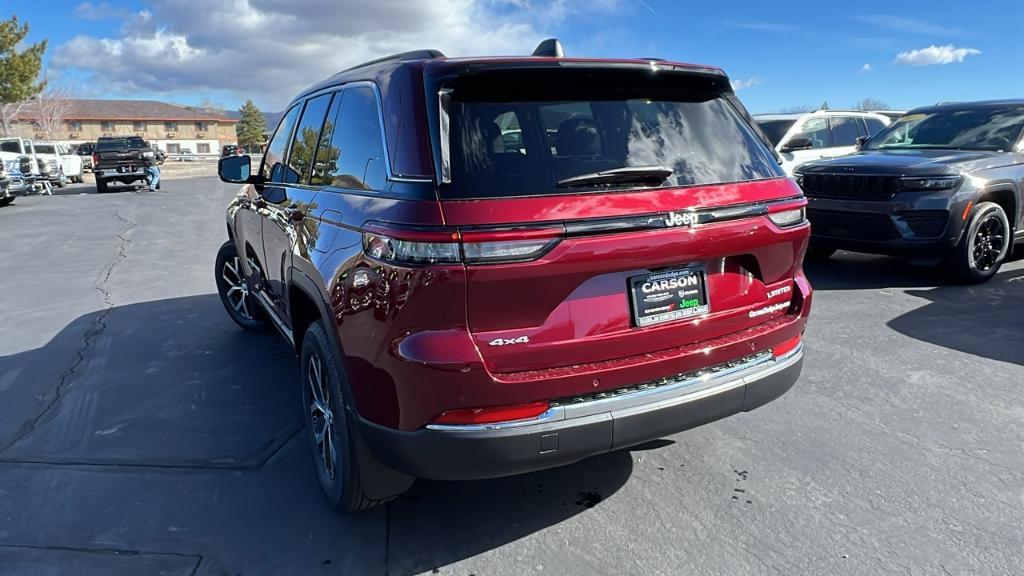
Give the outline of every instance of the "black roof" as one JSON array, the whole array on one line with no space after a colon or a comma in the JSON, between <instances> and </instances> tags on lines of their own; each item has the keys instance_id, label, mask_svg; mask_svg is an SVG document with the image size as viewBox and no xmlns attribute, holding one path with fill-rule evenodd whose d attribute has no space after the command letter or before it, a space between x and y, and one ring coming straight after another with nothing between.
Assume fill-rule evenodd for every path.
<instances>
[{"instance_id":1,"label":"black roof","mask_svg":"<svg viewBox=\"0 0 1024 576\"><path fill-rule=\"evenodd\" d=\"M998 108L1024 107L1024 99L1001 99L995 100L957 102L945 102L934 105L915 108L909 111L908 114L930 113L943 111L970 110L976 110Z\"/></svg>"}]
</instances>

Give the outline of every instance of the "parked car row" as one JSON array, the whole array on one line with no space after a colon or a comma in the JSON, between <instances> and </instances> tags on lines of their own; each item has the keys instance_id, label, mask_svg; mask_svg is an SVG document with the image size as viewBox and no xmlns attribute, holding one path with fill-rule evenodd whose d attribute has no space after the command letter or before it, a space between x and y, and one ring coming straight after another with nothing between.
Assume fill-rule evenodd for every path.
<instances>
[{"instance_id":1,"label":"parked car row","mask_svg":"<svg viewBox=\"0 0 1024 576\"><path fill-rule=\"evenodd\" d=\"M937 265L956 279L969 283L983 282L993 277L1014 248L1014 243L1024 239L1024 100L993 101L943 104L911 110L883 130L860 139L855 151L848 155L807 162L795 168L793 174L808 200L808 217L812 225L812 239L808 255L814 258L827 257L838 249L901 256Z\"/></svg>"},{"instance_id":2,"label":"parked car row","mask_svg":"<svg viewBox=\"0 0 1024 576\"><path fill-rule=\"evenodd\" d=\"M65 169L81 171L70 155L64 155L65 149L56 144L35 144L31 139L19 138L0 138L0 161L4 166L8 181L8 194L21 195L36 193L49 193L52 186L63 187L67 181Z\"/></svg>"}]
</instances>

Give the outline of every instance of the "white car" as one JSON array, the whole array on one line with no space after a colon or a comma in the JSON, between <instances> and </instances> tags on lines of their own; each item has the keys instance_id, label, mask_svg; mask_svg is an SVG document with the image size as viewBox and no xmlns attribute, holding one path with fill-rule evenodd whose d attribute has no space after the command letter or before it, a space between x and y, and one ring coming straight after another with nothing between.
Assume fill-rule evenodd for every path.
<instances>
[{"instance_id":1,"label":"white car","mask_svg":"<svg viewBox=\"0 0 1024 576\"><path fill-rule=\"evenodd\" d=\"M34 146L37 157L49 163L57 162L61 169L65 178L72 182L79 183L83 181L84 173L84 169L81 157L71 153L65 145L59 143L37 142Z\"/></svg>"},{"instance_id":2,"label":"white car","mask_svg":"<svg viewBox=\"0 0 1024 576\"><path fill-rule=\"evenodd\" d=\"M851 154L856 150L858 138L871 136L893 122L888 116L874 112L825 110L809 113L755 115L755 119L783 159L782 167L791 177L794 169L805 162Z\"/></svg>"}]
</instances>

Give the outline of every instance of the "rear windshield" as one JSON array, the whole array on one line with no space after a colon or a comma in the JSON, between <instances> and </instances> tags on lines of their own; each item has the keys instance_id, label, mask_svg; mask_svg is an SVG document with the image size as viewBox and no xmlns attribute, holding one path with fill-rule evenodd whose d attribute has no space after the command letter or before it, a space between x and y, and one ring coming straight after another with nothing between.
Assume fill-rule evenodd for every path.
<instances>
[{"instance_id":1,"label":"rear windshield","mask_svg":"<svg viewBox=\"0 0 1024 576\"><path fill-rule=\"evenodd\" d=\"M779 119L781 120L757 120L758 124L769 140L773 145L777 146L783 137L794 124L796 120Z\"/></svg>"},{"instance_id":2,"label":"rear windshield","mask_svg":"<svg viewBox=\"0 0 1024 576\"><path fill-rule=\"evenodd\" d=\"M144 142L141 138L133 137L128 137L124 138L114 138L97 140L96 151L114 150L118 149L133 148L144 148L145 146Z\"/></svg>"},{"instance_id":3,"label":"rear windshield","mask_svg":"<svg viewBox=\"0 0 1024 576\"><path fill-rule=\"evenodd\" d=\"M528 78L521 73L464 78L453 88L447 102L449 134L448 139L451 183L440 186L444 198L484 198L564 194L600 190L703 185L775 178L783 175L777 162L734 107L706 82L674 73L675 78L660 78L650 73L625 79L601 72L569 78L564 70L556 77ZM626 167L661 167L672 171L663 181L594 181L566 187L565 179Z\"/></svg>"},{"instance_id":4,"label":"rear windshield","mask_svg":"<svg viewBox=\"0 0 1024 576\"><path fill-rule=\"evenodd\" d=\"M36 153L41 154L54 154L56 153L54 149L53 145L40 144L36 144L35 149Z\"/></svg>"}]
</instances>

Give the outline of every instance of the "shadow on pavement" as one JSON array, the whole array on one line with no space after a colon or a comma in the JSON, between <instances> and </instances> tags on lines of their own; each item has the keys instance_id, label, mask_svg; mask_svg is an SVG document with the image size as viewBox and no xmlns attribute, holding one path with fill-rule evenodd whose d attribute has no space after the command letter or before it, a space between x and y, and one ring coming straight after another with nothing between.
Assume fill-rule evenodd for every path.
<instances>
[{"instance_id":1,"label":"shadow on pavement","mask_svg":"<svg viewBox=\"0 0 1024 576\"><path fill-rule=\"evenodd\" d=\"M870 255L840 251L829 259L809 261L805 261L805 271L814 289L833 290L840 290L903 287L929 287L948 282L936 267L912 265L909 260L893 257Z\"/></svg>"},{"instance_id":2,"label":"shadow on pavement","mask_svg":"<svg viewBox=\"0 0 1024 576\"><path fill-rule=\"evenodd\" d=\"M299 404L292 392L296 371L289 349L278 338L241 332L225 317L218 296L211 294L114 307L77 318L42 348L0 358L3 389L11 393L42 398L9 414L10 403L0 409L0 460L9 461L173 467L215 467L252 469L258 467L303 425Z\"/></svg>"},{"instance_id":3,"label":"shadow on pavement","mask_svg":"<svg viewBox=\"0 0 1024 576\"><path fill-rule=\"evenodd\" d=\"M191 555L201 552L203 566L231 567L272 556L280 573L310 573L305 561L363 572L368 564L389 563L392 574L413 573L447 565L545 529L599 504L622 487L633 471L630 452L616 452L557 469L504 479L470 482L421 482L386 508L348 516L331 511L320 494L307 442L301 436L303 421L299 405L294 354L277 335L244 333L227 318L216 295L208 294L119 306L78 317L42 347L0 357L0 472L8 485L8 498L0 512L18 528L0 532L0 545L11 558L38 566L61 565L61 548L92 550L98 541L117 540L117 550ZM108 556L82 554L106 565Z\"/></svg>"},{"instance_id":4,"label":"shadow on pavement","mask_svg":"<svg viewBox=\"0 0 1024 576\"><path fill-rule=\"evenodd\" d=\"M910 290L905 293L929 301L925 305L891 320L886 324L898 332L925 342L983 357L1024 366L1024 269L1003 270L986 284L974 286L943 286L927 290Z\"/></svg>"},{"instance_id":5,"label":"shadow on pavement","mask_svg":"<svg viewBox=\"0 0 1024 576\"><path fill-rule=\"evenodd\" d=\"M388 509L389 541L389 574L401 575L425 573L498 547L557 524L600 503L620 489L629 479L634 465L630 451L618 451L559 468L519 476L472 482L442 482L418 481L411 491L390 504ZM534 566L508 567L510 573L532 573Z\"/></svg>"}]
</instances>

